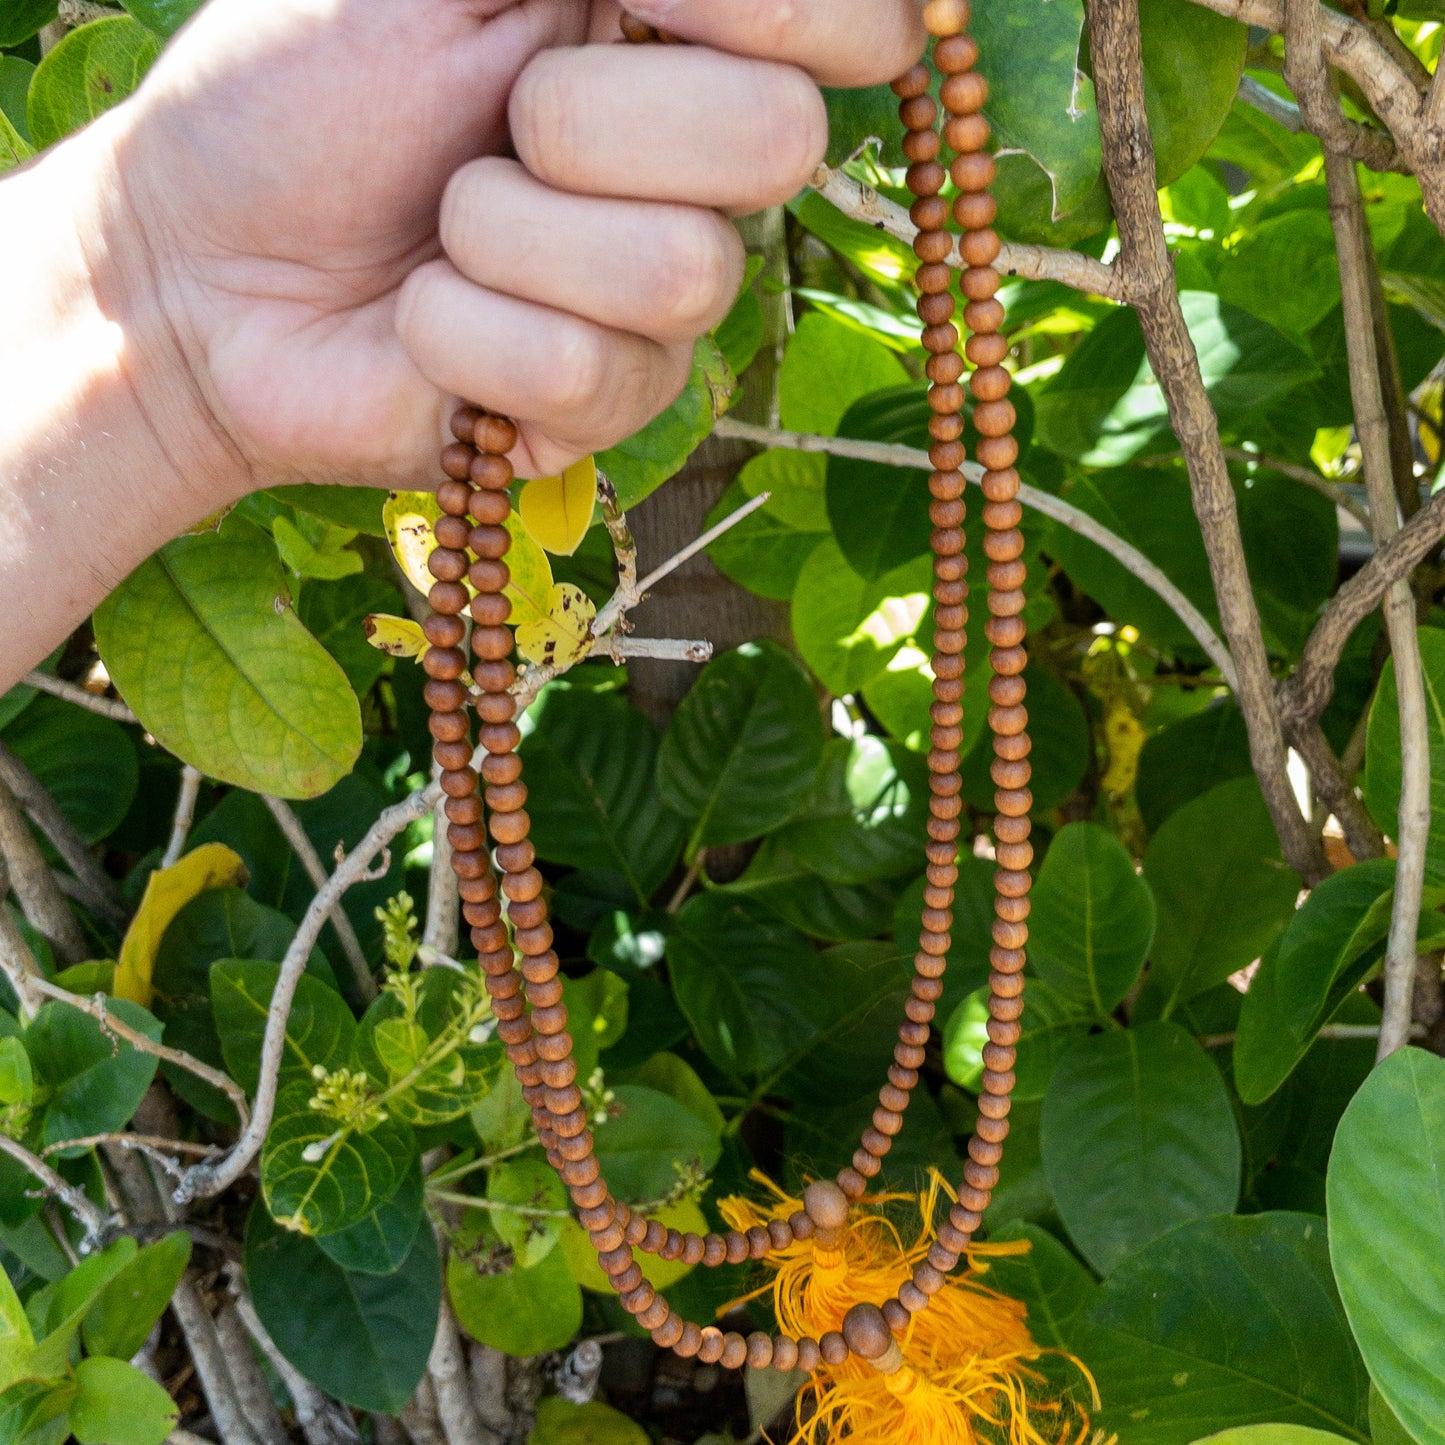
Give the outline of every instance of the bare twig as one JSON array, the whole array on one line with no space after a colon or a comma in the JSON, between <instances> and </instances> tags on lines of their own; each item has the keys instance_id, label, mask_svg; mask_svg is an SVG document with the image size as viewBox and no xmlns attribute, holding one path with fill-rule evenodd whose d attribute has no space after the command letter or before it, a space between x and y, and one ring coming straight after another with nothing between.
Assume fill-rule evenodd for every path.
<instances>
[{"instance_id":1,"label":"bare twig","mask_svg":"<svg viewBox=\"0 0 1445 1445\"><path fill-rule=\"evenodd\" d=\"M445 810L446 798L441 798L433 811L433 838L423 939L423 945L440 955L453 956L458 952L460 937L460 923L457 881L451 867L452 849L448 835L449 822ZM434 763L432 773L434 782L439 779L440 770Z\"/></svg>"},{"instance_id":2,"label":"bare twig","mask_svg":"<svg viewBox=\"0 0 1445 1445\"><path fill-rule=\"evenodd\" d=\"M84 1227L85 1233L80 1246L82 1254L104 1245L114 1229L116 1221L97 1206L78 1188L70 1184L42 1159L8 1136L0 1133L0 1151L21 1165L39 1181L46 1193L60 1200Z\"/></svg>"},{"instance_id":3,"label":"bare twig","mask_svg":"<svg viewBox=\"0 0 1445 1445\"><path fill-rule=\"evenodd\" d=\"M64 24L73 28L95 20L113 17L123 12L89 0L59 0L57 18Z\"/></svg>"},{"instance_id":4,"label":"bare twig","mask_svg":"<svg viewBox=\"0 0 1445 1445\"><path fill-rule=\"evenodd\" d=\"M0 853L8 872L10 885L27 921L44 936L65 963L76 963L88 957L88 947L84 934L51 873L15 796L4 781L0 779Z\"/></svg>"},{"instance_id":5,"label":"bare twig","mask_svg":"<svg viewBox=\"0 0 1445 1445\"><path fill-rule=\"evenodd\" d=\"M118 928L123 928L128 918L128 911L116 884L103 870L93 854L40 781L18 756L0 742L0 780L9 788L36 826L43 833L72 872L80 901L99 917Z\"/></svg>"},{"instance_id":6,"label":"bare twig","mask_svg":"<svg viewBox=\"0 0 1445 1445\"><path fill-rule=\"evenodd\" d=\"M265 1378L256 1362L251 1346L251 1340L233 1300L219 1308L214 1318L217 1341L224 1353L240 1407L252 1428L263 1441L277 1445L289 1445L290 1437L272 1399Z\"/></svg>"},{"instance_id":7,"label":"bare twig","mask_svg":"<svg viewBox=\"0 0 1445 1445\"><path fill-rule=\"evenodd\" d=\"M129 1044L139 1052L146 1053L180 1068L227 1095L237 1112L243 1128L249 1117L246 1095L239 1085L225 1073L206 1064L184 1051L152 1040L126 1023L114 1013L105 994L99 993L89 996L73 993L42 977L30 980L30 987L34 992L67 1005L96 1019L103 1031Z\"/></svg>"},{"instance_id":8,"label":"bare twig","mask_svg":"<svg viewBox=\"0 0 1445 1445\"><path fill-rule=\"evenodd\" d=\"M1417 939L1431 811L1429 725L1413 593L1406 579L1392 583L1385 602L1385 621L1395 662L1400 721L1402 779L1397 836L1398 857L1392 915L1384 967L1384 1001L1379 1053L1381 1060L1408 1042L1418 950ZM1377 546L1388 541L1399 529L1389 436L1378 357L1374 351L1363 205L1353 161L1333 150L1328 139L1323 137L1331 217L1337 245L1354 415Z\"/></svg>"},{"instance_id":9,"label":"bare twig","mask_svg":"<svg viewBox=\"0 0 1445 1445\"><path fill-rule=\"evenodd\" d=\"M273 1117L280 1067L284 1053L286 1028L299 980L328 917L349 888L367 877L371 862L405 829L433 809L442 791L434 784L384 811L352 852L342 858L334 872L313 899L285 955L270 1002L262 1049L259 1084L251 1117L236 1144L222 1159L204 1163L190 1169L176 1193L177 1202L219 1194L245 1172L260 1150Z\"/></svg>"},{"instance_id":10,"label":"bare twig","mask_svg":"<svg viewBox=\"0 0 1445 1445\"><path fill-rule=\"evenodd\" d=\"M1227 447L1223 449L1226 460L1252 465L1277 474L1314 490L1343 510L1368 530L1370 526L1369 511L1335 483L1311 469L1277 458L1243 449Z\"/></svg>"},{"instance_id":11,"label":"bare twig","mask_svg":"<svg viewBox=\"0 0 1445 1445\"><path fill-rule=\"evenodd\" d=\"M593 1399L597 1392L603 1360L603 1349L595 1339L586 1339L579 1342L558 1367L555 1379L558 1394L575 1404L584 1404Z\"/></svg>"},{"instance_id":12,"label":"bare twig","mask_svg":"<svg viewBox=\"0 0 1445 1445\"><path fill-rule=\"evenodd\" d=\"M1232 657L1207 620L1181 590L1149 558L1080 509L1048 493L1024 484L1018 494L1022 503L1094 543L1115 558L1165 602L1181 620L1232 690L1238 683ZM797 433L756 426L724 417L714 427L719 435L764 446L849 457L895 467L928 471L931 464L925 451L901 445ZM982 469L970 462L963 469L968 481L976 486L982 478Z\"/></svg>"},{"instance_id":13,"label":"bare twig","mask_svg":"<svg viewBox=\"0 0 1445 1445\"><path fill-rule=\"evenodd\" d=\"M34 670L21 679L25 685L72 703L94 713L122 723L137 723L137 718L123 702L96 695L77 685Z\"/></svg>"},{"instance_id":14,"label":"bare twig","mask_svg":"<svg viewBox=\"0 0 1445 1445\"><path fill-rule=\"evenodd\" d=\"M1237 697L1248 728L1253 766L1289 863L1308 881L1317 881L1329 871L1319 839L1310 831L1290 784L1285 738L1275 704L1274 687L1243 548L1235 496L1221 446L1217 423L1179 300L1156 191L1155 156L1145 108L1138 0L1087 0L1105 171L1120 233L1119 269L1126 275L1152 368L1168 403L1171 426L1185 454L1195 510L1209 559L1223 630L1238 673Z\"/></svg>"},{"instance_id":15,"label":"bare twig","mask_svg":"<svg viewBox=\"0 0 1445 1445\"><path fill-rule=\"evenodd\" d=\"M293 809L279 798L263 795L263 800L301 863L314 887L322 888L327 880L326 870ZM376 997L377 988L367 959L352 925L339 900L328 920L337 934L352 971L354 982L362 999L368 1002Z\"/></svg>"},{"instance_id":16,"label":"bare twig","mask_svg":"<svg viewBox=\"0 0 1445 1445\"><path fill-rule=\"evenodd\" d=\"M43 978L43 973L24 935L5 901L9 888L9 880L4 858L0 855L0 969L16 994L22 1016L27 1020L34 1017L41 1005L40 996L33 986L35 980Z\"/></svg>"},{"instance_id":17,"label":"bare twig","mask_svg":"<svg viewBox=\"0 0 1445 1445\"><path fill-rule=\"evenodd\" d=\"M205 1305L195 1271L188 1269L179 1281L170 1301L170 1307L181 1329L202 1390L223 1445L271 1445L257 1435L245 1413L214 1321Z\"/></svg>"},{"instance_id":18,"label":"bare twig","mask_svg":"<svg viewBox=\"0 0 1445 1445\"><path fill-rule=\"evenodd\" d=\"M771 493L763 492L735 510L652 571L637 584L637 592L641 598L665 578L762 507L771 499Z\"/></svg>"},{"instance_id":19,"label":"bare twig","mask_svg":"<svg viewBox=\"0 0 1445 1445\"><path fill-rule=\"evenodd\" d=\"M186 763L182 769L180 785L173 814L172 832L160 866L166 868L173 866L182 856L193 822L203 776L200 771Z\"/></svg>"},{"instance_id":20,"label":"bare twig","mask_svg":"<svg viewBox=\"0 0 1445 1445\"><path fill-rule=\"evenodd\" d=\"M483 1424L470 1392L470 1380L458 1325L448 1302L444 1299L440 1305L437 1329L428 1363L428 1373L435 1395L438 1415L449 1445L497 1445L500 1437Z\"/></svg>"},{"instance_id":21,"label":"bare twig","mask_svg":"<svg viewBox=\"0 0 1445 1445\"><path fill-rule=\"evenodd\" d=\"M994 264L999 273L1028 280L1054 280L1081 292L1118 301L1128 300L1125 281L1114 267L1081 253L1034 245L1004 243ZM911 245L918 233L907 210L843 172L825 165L817 169L810 187L848 216ZM956 240L947 263L957 268L965 267Z\"/></svg>"},{"instance_id":22,"label":"bare twig","mask_svg":"<svg viewBox=\"0 0 1445 1445\"><path fill-rule=\"evenodd\" d=\"M199 1157L210 1157L222 1151L217 1146L173 1139L162 1136L123 1131L91 1135L59 1141L46 1147L42 1152L42 1157L64 1150L112 1145L122 1148L138 1150L167 1169L174 1168L174 1160L169 1158L157 1159L157 1155L187 1154Z\"/></svg>"}]
</instances>

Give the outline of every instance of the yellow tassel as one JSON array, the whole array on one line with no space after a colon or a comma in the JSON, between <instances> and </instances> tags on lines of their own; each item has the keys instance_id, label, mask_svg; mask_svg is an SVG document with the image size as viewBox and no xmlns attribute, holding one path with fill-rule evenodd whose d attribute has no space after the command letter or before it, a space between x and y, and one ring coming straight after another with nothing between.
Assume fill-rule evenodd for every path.
<instances>
[{"instance_id":1,"label":"yellow tassel","mask_svg":"<svg viewBox=\"0 0 1445 1445\"><path fill-rule=\"evenodd\" d=\"M1090 1374L1074 1357L1038 1347L1029 1333L1025 1306L983 1283L989 1260L1028 1252L1027 1240L971 1246L966 1270L950 1278L884 1360L873 1363L852 1357L840 1366L819 1365L799 1399L799 1425L790 1445L818 1445L848 1439L859 1445L1084 1445L1090 1434L1088 1410L1069 1397L1057 1398L1034 1365L1046 1354L1059 1355L1076 1367L1096 1409L1099 1405ZM800 1240L767 1257L773 1278L747 1299L770 1295L780 1328L793 1338L817 1337L841 1327L854 1304L880 1304L894 1296L929 1250L940 1195L953 1195L935 1170L922 1195L880 1195L854 1207L846 1226L828 1246ZM793 1214L802 1204L755 1173L773 1197L762 1205L736 1196L719 1202L730 1226L742 1230ZM917 1236L907 1243L879 1206L912 1199L923 1220Z\"/></svg>"}]
</instances>

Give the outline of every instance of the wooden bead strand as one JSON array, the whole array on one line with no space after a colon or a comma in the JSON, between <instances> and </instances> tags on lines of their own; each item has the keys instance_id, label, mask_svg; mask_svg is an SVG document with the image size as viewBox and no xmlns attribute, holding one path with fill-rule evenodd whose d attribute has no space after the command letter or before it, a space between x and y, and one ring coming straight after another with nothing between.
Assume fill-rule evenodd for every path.
<instances>
[{"instance_id":1,"label":"wooden bead strand","mask_svg":"<svg viewBox=\"0 0 1445 1445\"><path fill-rule=\"evenodd\" d=\"M1022 609L1024 573L1013 423L998 290L988 124L979 113L987 94L967 26L967 0L929 0L923 15L933 37L946 121L940 138L930 69L919 64L897 81L916 237L918 309L928 361L935 618L927 873L913 986L877 1108L848 1169L807 1187L801 1210L764 1228L703 1234L674 1231L616 1201L602 1178L577 1075L541 874L535 866L516 720L507 562L516 428L506 419L463 405L451 420L455 441L442 451L427 638L425 693L462 907L506 1052L545 1149L622 1303L661 1347L714 1364L811 1370L858 1355L887 1368L891 1339L941 1286L968 1246L997 1181L1018 1037L1031 863ZM950 213L961 229L962 291L984 496L991 668L989 722L995 749L997 875L989 1025L980 1113L959 1198L925 1263L882 1310L870 1306L818 1340L725 1332L683 1321L642 1277L635 1250L704 1267L754 1260L810 1237L825 1245L837 1239L899 1132L925 1056L951 940L961 814L962 681L968 592L964 546L964 362L958 351ZM624 16L626 40L670 42L673 38ZM467 703L477 714L480 767L475 766ZM474 690L466 688L468 613ZM939 158L944 141L957 154L947 171ZM942 194L950 177L957 193L951 207Z\"/></svg>"}]
</instances>

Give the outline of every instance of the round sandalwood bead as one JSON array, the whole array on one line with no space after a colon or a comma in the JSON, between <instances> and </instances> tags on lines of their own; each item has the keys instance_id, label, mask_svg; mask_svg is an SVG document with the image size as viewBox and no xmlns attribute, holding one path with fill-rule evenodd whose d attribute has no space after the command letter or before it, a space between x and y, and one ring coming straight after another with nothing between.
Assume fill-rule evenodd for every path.
<instances>
[{"instance_id":1,"label":"round sandalwood bead","mask_svg":"<svg viewBox=\"0 0 1445 1445\"><path fill-rule=\"evenodd\" d=\"M941 138L935 129L924 129L905 133L901 147L906 159L913 163L931 162L937 158L942 148Z\"/></svg>"},{"instance_id":2,"label":"round sandalwood bead","mask_svg":"<svg viewBox=\"0 0 1445 1445\"><path fill-rule=\"evenodd\" d=\"M951 75L945 78L940 89L940 96L945 108L955 116L970 115L982 109L987 100L988 86L984 77L975 70Z\"/></svg>"},{"instance_id":3,"label":"round sandalwood bead","mask_svg":"<svg viewBox=\"0 0 1445 1445\"><path fill-rule=\"evenodd\" d=\"M979 52L977 43L972 37L965 34L953 34L941 38L935 48L933 57L936 68L945 75L956 74L973 68L977 63Z\"/></svg>"},{"instance_id":4,"label":"round sandalwood bead","mask_svg":"<svg viewBox=\"0 0 1445 1445\"><path fill-rule=\"evenodd\" d=\"M455 410L449 423L453 434L460 442L471 444L474 439L476 423L481 415L480 411L473 407L462 405Z\"/></svg>"},{"instance_id":5,"label":"round sandalwood bead","mask_svg":"<svg viewBox=\"0 0 1445 1445\"><path fill-rule=\"evenodd\" d=\"M471 494L468 510L470 515L479 526L495 527L504 523L511 512L510 498L505 490L501 491L478 489Z\"/></svg>"},{"instance_id":6,"label":"round sandalwood bead","mask_svg":"<svg viewBox=\"0 0 1445 1445\"><path fill-rule=\"evenodd\" d=\"M510 463L504 457L489 455L478 455L473 459L470 469L470 479L476 486L490 491L503 492L509 487L514 479L514 473Z\"/></svg>"},{"instance_id":7,"label":"round sandalwood bead","mask_svg":"<svg viewBox=\"0 0 1445 1445\"><path fill-rule=\"evenodd\" d=\"M968 0L927 0L923 14L924 24L930 35L941 38L956 35L967 27L970 19L970 8Z\"/></svg>"},{"instance_id":8,"label":"round sandalwood bead","mask_svg":"<svg viewBox=\"0 0 1445 1445\"><path fill-rule=\"evenodd\" d=\"M904 100L910 100L927 94L932 83L932 75L928 67L921 62L913 66L906 72L892 83L892 88L897 96Z\"/></svg>"},{"instance_id":9,"label":"round sandalwood bead","mask_svg":"<svg viewBox=\"0 0 1445 1445\"><path fill-rule=\"evenodd\" d=\"M479 416L475 424L473 438L474 443L479 450L497 455L506 455L516 446L518 438L515 426L506 418L488 415Z\"/></svg>"},{"instance_id":10,"label":"round sandalwood bead","mask_svg":"<svg viewBox=\"0 0 1445 1445\"><path fill-rule=\"evenodd\" d=\"M938 117L938 105L927 92L904 99L899 107L899 117L904 126L910 131L923 131L934 125Z\"/></svg>"}]
</instances>

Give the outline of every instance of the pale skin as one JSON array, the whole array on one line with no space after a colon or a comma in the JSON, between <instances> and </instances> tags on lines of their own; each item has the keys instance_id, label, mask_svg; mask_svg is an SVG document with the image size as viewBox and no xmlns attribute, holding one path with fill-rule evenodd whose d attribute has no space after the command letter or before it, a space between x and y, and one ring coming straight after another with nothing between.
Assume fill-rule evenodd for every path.
<instances>
[{"instance_id":1,"label":"pale skin","mask_svg":"<svg viewBox=\"0 0 1445 1445\"><path fill-rule=\"evenodd\" d=\"M0 690L8 687L59 643L128 572L177 533L254 489L302 481L412 487L431 486L449 414L460 397L518 420L517 471L540 476L630 435L668 405L685 381L694 340L725 316L743 277L744 251L727 217L782 203L802 188L825 151L825 113L816 85L868 85L892 79L920 56L925 42L918 0L636 0L632 12L692 43L632 48L617 43L619 6L603 0L211 0L162 57L136 96L0 184L0 645Z\"/></svg>"}]
</instances>

